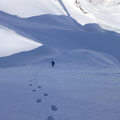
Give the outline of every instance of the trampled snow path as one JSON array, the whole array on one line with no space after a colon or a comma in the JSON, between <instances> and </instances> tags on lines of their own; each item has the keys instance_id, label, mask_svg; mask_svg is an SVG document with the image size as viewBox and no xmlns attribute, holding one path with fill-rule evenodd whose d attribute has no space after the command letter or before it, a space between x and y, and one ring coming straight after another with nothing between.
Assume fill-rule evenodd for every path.
<instances>
[{"instance_id":1,"label":"trampled snow path","mask_svg":"<svg viewBox=\"0 0 120 120\"><path fill-rule=\"evenodd\" d=\"M86 120L119 120L120 116L120 97L119 93L120 89L120 69L102 69L84 70L66 69L58 68L57 66L54 68L37 65L39 66L30 66L15 68L4 69L0 69L0 89L1 87L0 94L1 94L0 101L0 106L2 109L0 112L0 116L1 120L58 120L81 120L79 119ZM37 90L33 92L32 90Z\"/></svg>"}]
</instances>

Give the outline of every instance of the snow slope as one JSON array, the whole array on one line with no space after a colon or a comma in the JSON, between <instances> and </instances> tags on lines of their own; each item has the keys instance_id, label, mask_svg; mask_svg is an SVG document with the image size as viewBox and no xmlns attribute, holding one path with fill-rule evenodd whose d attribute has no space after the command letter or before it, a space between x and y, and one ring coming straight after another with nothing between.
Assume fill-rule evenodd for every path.
<instances>
[{"instance_id":1,"label":"snow slope","mask_svg":"<svg viewBox=\"0 0 120 120\"><path fill-rule=\"evenodd\" d=\"M54 57L55 61L57 61L57 64L63 67L63 68L65 67L66 68L70 68L68 67L73 68L73 67L76 68L84 69L93 68L97 68L112 67L119 67L120 65L120 64L117 59L112 56L111 56L107 54L96 52L88 50L81 49L78 49L68 52L63 53L60 55L56 57ZM50 61L49 59L48 61Z\"/></svg>"},{"instance_id":2,"label":"snow slope","mask_svg":"<svg viewBox=\"0 0 120 120\"><path fill-rule=\"evenodd\" d=\"M0 47L0 55L1 57L6 56L19 52L24 51L28 51L36 48L42 45L42 44L35 42L31 40L20 35L9 29L2 26L0 26L0 44L1 42Z\"/></svg>"},{"instance_id":3,"label":"snow slope","mask_svg":"<svg viewBox=\"0 0 120 120\"><path fill-rule=\"evenodd\" d=\"M6 12L10 14L17 15L21 17L25 17L36 16L46 14L52 14L61 15L65 14L64 10L62 8L56 0L47 0L43 1L39 0L32 1L34 0L16 0L18 1L14 0L1 0L0 3L0 10ZM11 6L13 7L10 7Z\"/></svg>"},{"instance_id":4,"label":"snow slope","mask_svg":"<svg viewBox=\"0 0 120 120\"><path fill-rule=\"evenodd\" d=\"M47 46L42 46L40 47L39 47L30 51L26 51L14 54L14 55L4 57L0 58L0 67L2 68L6 68L20 66L24 66L34 64L41 61L42 60L47 58L52 57L56 55L59 55L57 54L61 52L55 49L51 48L50 48Z\"/></svg>"},{"instance_id":5,"label":"snow slope","mask_svg":"<svg viewBox=\"0 0 120 120\"><path fill-rule=\"evenodd\" d=\"M68 0L62 0L64 4L69 12L71 16L72 17L79 22L79 23L85 25L83 24L90 23L95 23L99 24L102 28L104 28L108 30L112 30L118 32L120 32L120 21L119 23L120 19L119 17L120 15L120 7L119 3L120 1L118 0L108 0L110 1L106 0L77 0L77 3L75 3L75 0L71 0L67 1ZM115 19L116 18L118 19Z\"/></svg>"},{"instance_id":6,"label":"snow slope","mask_svg":"<svg viewBox=\"0 0 120 120\"><path fill-rule=\"evenodd\" d=\"M43 15L47 14L58 15L65 15L70 16L83 25L90 23L96 23L100 25L102 27L109 30L113 30L119 32L120 32L119 25L120 27L120 25L119 11L120 7L119 4L119 0L115 1L116 0L105 1L107 0L77 0L77 4L75 1L76 0L68 0L70 1L64 0L47 0L43 1L39 0L32 1L34 0L25 0L27 1L21 0L17 0L19 1L13 0L1 0L0 5L0 10L6 12L10 14L16 15L20 17L29 17ZM113 19L116 18L118 19ZM13 7L10 7L11 6Z\"/></svg>"},{"instance_id":7,"label":"snow slope","mask_svg":"<svg viewBox=\"0 0 120 120\"><path fill-rule=\"evenodd\" d=\"M104 9L108 7L111 2L106 2L100 1L92 2L85 0L79 0L76 4L74 0L52 0L42 1L38 0L34 1L30 0L22 1L24 0L17 0L19 1L12 0L6 1L8 0L2 0L0 3L0 9L3 11L0 11L0 24L7 27L20 34L33 40L53 48L60 49L68 50L69 49L73 50L74 49L81 49L79 48L93 50L106 53L116 57L120 60L119 50L119 46L120 42L119 39L119 35L113 32L104 30L99 26L104 25L102 27L109 29L116 28L113 30L118 31L119 27L119 23L117 22L110 22L113 21L113 16L109 16L109 13L107 12L106 11L104 15L102 14ZM86 24L88 23L94 23L94 24ZM98 23L99 25L95 24L95 23ZM13 6L14 7L10 7L8 6ZM106 16L105 14L107 13L108 13ZM9 15L12 14L14 15ZM16 15L18 16L13 16Z\"/></svg>"},{"instance_id":8,"label":"snow slope","mask_svg":"<svg viewBox=\"0 0 120 120\"><path fill-rule=\"evenodd\" d=\"M77 69L81 69L102 68L119 68L120 66L120 64L118 60L114 57L110 55L103 53L96 52L88 50L78 49L65 52L59 50L59 51L56 49L50 48L47 46L43 46L38 48L37 48L28 52L23 52L15 54L11 56L5 57L0 58L0 68L8 68L20 66L35 65L37 64L38 65L40 64L42 66L48 66L48 64L53 58L57 63L57 68L63 68L68 69L68 68L72 69L76 68Z\"/></svg>"},{"instance_id":9,"label":"snow slope","mask_svg":"<svg viewBox=\"0 0 120 120\"><path fill-rule=\"evenodd\" d=\"M119 23L120 19L119 17L120 13L119 11L120 9L119 0L108 0L110 1L105 0L100 3L99 2L96 4L92 4L86 0L81 0L81 4L85 5L84 6L88 11L89 12L96 18L98 24L99 24L104 28L106 29L115 31L120 32L120 21ZM94 1L98 1L100 0L96 0Z\"/></svg>"},{"instance_id":10,"label":"snow slope","mask_svg":"<svg viewBox=\"0 0 120 120\"><path fill-rule=\"evenodd\" d=\"M13 30L20 34L29 38L35 41L44 44L42 45L47 45L48 47L65 50L84 49L92 50L106 53L116 57L118 59L120 59L120 55L118 51L120 50L119 44L120 44L119 36L120 35L113 32L102 29L99 25L95 24L88 24L84 26L81 25L76 21L72 18L67 16L45 15L38 16L27 18L21 18L7 14L3 12L0 12L0 24L4 25L4 26L8 27Z\"/></svg>"}]
</instances>

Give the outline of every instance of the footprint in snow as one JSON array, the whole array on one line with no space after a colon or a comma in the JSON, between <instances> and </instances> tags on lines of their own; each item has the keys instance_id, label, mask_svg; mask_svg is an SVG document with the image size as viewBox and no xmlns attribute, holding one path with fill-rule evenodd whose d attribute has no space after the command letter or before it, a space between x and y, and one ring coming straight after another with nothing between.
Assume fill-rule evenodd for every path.
<instances>
[{"instance_id":1,"label":"footprint in snow","mask_svg":"<svg viewBox=\"0 0 120 120\"><path fill-rule=\"evenodd\" d=\"M33 88L32 92L36 92L38 90L34 89Z\"/></svg>"},{"instance_id":2,"label":"footprint in snow","mask_svg":"<svg viewBox=\"0 0 120 120\"><path fill-rule=\"evenodd\" d=\"M55 105L51 105L51 110L54 111L58 111L58 109Z\"/></svg>"},{"instance_id":3,"label":"footprint in snow","mask_svg":"<svg viewBox=\"0 0 120 120\"><path fill-rule=\"evenodd\" d=\"M43 87L39 86L38 86L39 89Z\"/></svg>"},{"instance_id":4,"label":"footprint in snow","mask_svg":"<svg viewBox=\"0 0 120 120\"><path fill-rule=\"evenodd\" d=\"M44 93L43 96L48 96L48 94L46 93Z\"/></svg>"},{"instance_id":5,"label":"footprint in snow","mask_svg":"<svg viewBox=\"0 0 120 120\"><path fill-rule=\"evenodd\" d=\"M47 120L56 120L52 117L54 116L48 116Z\"/></svg>"},{"instance_id":6,"label":"footprint in snow","mask_svg":"<svg viewBox=\"0 0 120 120\"><path fill-rule=\"evenodd\" d=\"M32 86L34 84L29 84L29 86Z\"/></svg>"},{"instance_id":7,"label":"footprint in snow","mask_svg":"<svg viewBox=\"0 0 120 120\"><path fill-rule=\"evenodd\" d=\"M43 101L41 99L37 99L36 102L37 103L41 103Z\"/></svg>"}]
</instances>

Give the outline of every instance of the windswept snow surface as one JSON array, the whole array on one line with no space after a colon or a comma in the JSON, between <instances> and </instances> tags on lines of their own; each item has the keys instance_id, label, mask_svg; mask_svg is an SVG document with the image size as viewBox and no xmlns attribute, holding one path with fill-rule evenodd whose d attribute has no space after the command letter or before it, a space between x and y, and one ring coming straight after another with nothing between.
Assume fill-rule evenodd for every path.
<instances>
[{"instance_id":1,"label":"windswept snow surface","mask_svg":"<svg viewBox=\"0 0 120 120\"><path fill-rule=\"evenodd\" d=\"M1 57L10 55L16 53L23 51L28 51L36 48L42 45L42 44L35 42L31 40L20 35L9 29L2 26L0 26L0 55Z\"/></svg>"}]
</instances>

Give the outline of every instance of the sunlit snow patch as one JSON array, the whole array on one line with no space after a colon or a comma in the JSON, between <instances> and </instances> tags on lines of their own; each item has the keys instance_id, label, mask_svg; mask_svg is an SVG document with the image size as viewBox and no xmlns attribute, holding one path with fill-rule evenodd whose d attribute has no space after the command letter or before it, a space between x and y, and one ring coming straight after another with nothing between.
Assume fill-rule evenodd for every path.
<instances>
[{"instance_id":1,"label":"sunlit snow patch","mask_svg":"<svg viewBox=\"0 0 120 120\"><path fill-rule=\"evenodd\" d=\"M36 48L42 45L42 44L35 42L16 33L13 31L6 28L3 28L1 25L0 27L0 57L5 56L6 56L16 53L24 51L28 51Z\"/></svg>"},{"instance_id":2,"label":"sunlit snow patch","mask_svg":"<svg viewBox=\"0 0 120 120\"><path fill-rule=\"evenodd\" d=\"M82 5L84 5L87 10L88 11L93 15L97 22L97 23L101 25L101 27L102 27L108 30L112 30L118 32L120 32L120 16L119 18L120 14L120 0L80 0Z\"/></svg>"},{"instance_id":3,"label":"sunlit snow patch","mask_svg":"<svg viewBox=\"0 0 120 120\"><path fill-rule=\"evenodd\" d=\"M65 15L65 12L57 1L58 0L0 0L0 10L6 12L10 14L16 15L23 18L24 17L28 17L41 15L46 14L64 15Z\"/></svg>"}]
</instances>

